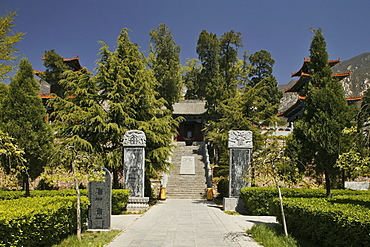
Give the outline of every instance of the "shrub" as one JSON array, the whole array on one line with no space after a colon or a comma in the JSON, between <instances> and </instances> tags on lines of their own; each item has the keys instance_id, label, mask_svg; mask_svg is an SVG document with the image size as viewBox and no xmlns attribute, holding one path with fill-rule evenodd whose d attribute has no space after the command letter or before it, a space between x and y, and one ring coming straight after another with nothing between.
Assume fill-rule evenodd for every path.
<instances>
[{"instance_id":1,"label":"shrub","mask_svg":"<svg viewBox=\"0 0 370 247\"><path fill-rule=\"evenodd\" d=\"M0 201L0 246L50 246L76 231L76 201L75 197L64 197L57 196L53 197L23 198L11 200L6 200ZM89 203L87 197L81 197L81 217L83 223L87 218L87 212Z\"/></svg>"},{"instance_id":2,"label":"shrub","mask_svg":"<svg viewBox=\"0 0 370 247\"><path fill-rule=\"evenodd\" d=\"M229 180L227 178L221 177L223 178L220 178L217 184L217 190L219 194L219 197L225 197L229 195Z\"/></svg>"},{"instance_id":3,"label":"shrub","mask_svg":"<svg viewBox=\"0 0 370 247\"><path fill-rule=\"evenodd\" d=\"M116 190L112 190L112 214L116 215L121 213L126 206L127 205L129 194L130 196L130 191L128 190L118 189L114 189Z\"/></svg>"},{"instance_id":4,"label":"shrub","mask_svg":"<svg viewBox=\"0 0 370 247\"><path fill-rule=\"evenodd\" d=\"M129 194L130 194L129 190L117 189L112 189L112 214L120 214L126 206L128 199ZM36 190L30 191L30 197L45 197L64 196L62 197L71 196L76 196L76 191L72 189L67 190ZM0 200L8 200L24 198L25 191L0 191ZM80 190L81 196L87 196L89 190L83 189Z\"/></svg>"},{"instance_id":5,"label":"shrub","mask_svg":"<svg viewBox=\"0 0 370 247\"><path fill-rule=\"evenodd\" d=\"M293 230L294 236L314 244L322 246L370 246L370 237L369 233L370 225L370 197L365 195L351 195L347 196L340 196L336 198L329 199L323 198L284 198L284 207L288 229ZM272 203L273 210L281 223L281 217L279 207L279 202L276 198ZM362 201L361 197L365 198Z\"/></svg>"},{"instance_id":6,"label":"shrub","mask_svg":"<svg viewBox=\"0 0 370 247\"><path fill-rule=\"evenodd\" d=\"M278 193L276 188L264 187L246 187L241 189L241 197L245 204L248 214L253 215L275 215L271 211L270 207L272 199L278 198ZM326 198L326 193L325 189L318 189L282 188L281 190L283 198ZM341 190L332 190L332 194L334 197L341 196L345 196L366 195L370 195L370 191L363 191Z\"/></svg>"}]
</instances>

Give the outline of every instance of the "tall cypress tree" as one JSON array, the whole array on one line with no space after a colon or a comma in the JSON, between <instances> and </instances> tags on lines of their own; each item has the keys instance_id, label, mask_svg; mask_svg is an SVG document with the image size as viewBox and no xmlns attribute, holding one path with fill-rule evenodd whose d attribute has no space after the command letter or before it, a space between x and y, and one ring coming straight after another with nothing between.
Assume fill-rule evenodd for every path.
<instances>
[{"instance_id":1,"label":"tall cypress tree","mask_svg":"<svg viewBox=\"0 0 370 247\"><path fill-rule=\"evenodd\" d=\"M115 155L117 158L124 153L119 151L122 145L123 136L126 131L134 129L141 130L145 132L147 139L146 157L147 161L146 170L146 175L155 176L157 171L168 170L168 164L166 161L171 151L171 145L172 139L176 133L176 128L178 125L178 121L173 119L169 110L163 108L165 101L162 99L157 99L156 84L156 80L151 70L147 68L144 58L137 45L131 42L128 33L128 29L122 29L117 41L117 45L114 52L110 52L105 43L101 41L102 47L100 51L101 58L98 62L97 74L95 78L101 91L102 101L107 104L107 124L108 134L112 151L116 150Z\"/></svg>"},{"instance_id":2,"label":"tall cypress tree","mask_svg":"<svg viewBox=\"0 0 370 247\"><path fill-rule=\"evenodd\" d=\"M158 82L157 89L156 89L159 93L159 97L163 97L166 101L166 107L171 110L173 110L172 105L179 100L180 95L182 87L181 67L180 60L180 46L176 45L175 41L173 39L172 34L168 27L164 24L160 24L156 30L150 30L151 42L155 45L150 47L152 52L151 57L151 61L150 63L154 73L155 78Z\"/></svg>"},{"instance_id":3,"label":"tall cypress tree","mask_svg":"<svg viewBox=\"0 0 370 247\"><path fill-rule=\"evenodd\" d=\"M307 96L304 105L304 111L300 120L295 124L294 135L294 139L298 142L300 159L306 164L314 163L314 169L320 174L325 174L325 184L328 198L331 194L332 180L338 173L338 169L334 166L337 159L341 152L340 141L343 129L349 126L352 115L351 109L347 103L340 82L332 77L332 72L329 65L325 39L322 34L322 29L314 30L315 35L310 46L310 67L311 79L307 88Z\"/></svg>"},{"instance_id":4,"label":"tall cypress tree","mask_svg":"<svg viewBox=\"0 0 370 247\"><path fill-rule=\"evenodd\" d=\"M283 97L283 93L278 90L276 78L272 74L273 70L273 66L275 62L270 53L264 50L262 50L252 54L249 58L250 64L253 66L250 74L251 78L248 86L260 88L258 103L256 111L259 116L259 121L262 121L264 124L269 125L274 124L277 120L276 116L278 112L278 108L280 103L280 99Z\"/></svg>"},{"instance_id":5,"label":"tall cypress tree","mask_svg":"<svg viewBox=\"0 0 370 247\"><path fill-rule=\"evenodd\" d=\"M12 80L9 86L9 92L3 100L0 111L0 129L8 134L16 140L16 144L25 152L24 157L26 161L24 164L27 169L23 173L23 179L24 187L26 191L26 195L29 195L29 179L35 179L42 171L53 145L53 135L49 123L45 121L46 115L46 111L39 96L39 84L34 78L34 73L31 65L26 58L20 61L19 69Z\"/></svg>"},{"instance_id":6,"label":"tall cypress tree","mask_svg":"<svg viewBox=\"0 0 370 247\"><path fill-rule=\"evenodd\" d=\"M11 78L6 74L12 71L15 67L12 63L19 57L14 54L18 52L18 50L15 46L17 42L21 40L24 33L16 33L12 32L14 25L12 22L14 21L17 12L9 12L5 15L0 17L0 81Z\"/></svg>"},{"instance_id":7,"label":"tall cypress tree","mask_svg":"<svg viewBox=\"0 0 370 247\"><path fill-rule=\"evenodd\" d=\"M202 67L197 80L199 90L198 95L201 99L205 99L207 101L206 106L209 114L213 115L216 113L216 109L219 104L225 98L221 95L224 93L220 73L220 66L219 62L220 52L220 48L219 41L216 34L209 33L204 30L200 34L198 40L196 51L198 54Z\"/></svg>"}]
</instances>

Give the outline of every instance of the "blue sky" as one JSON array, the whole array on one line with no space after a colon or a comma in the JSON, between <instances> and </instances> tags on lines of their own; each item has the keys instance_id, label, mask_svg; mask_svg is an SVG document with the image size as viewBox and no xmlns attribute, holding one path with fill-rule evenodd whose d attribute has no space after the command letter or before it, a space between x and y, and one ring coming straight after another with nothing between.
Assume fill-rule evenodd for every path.
<instances>
[{"instance_id":1,"label":"blue sky","mask_svg":"<svg viewBox=\"0 0 370 247\"><path fill-rule=\"evenodd\" d=\"M93 71L100 46L96 41L103 40L113 50L121 29L125 27L131 29L130 37L132 42L139 44L142 51L148 50L150 41L149 30L157 28L160 23L165 23L171 30L175 41L181 48L181 58L183 65L187 58L197 58L196 47L198 36L202 30L214 33L220 38L222 34L231 30L242 33L244 47L239 50L240 57L246 49L250 54L260 50L269 51L275 60L274 74L280 84L288 83L291 79L290 75L301 67L304 57L308 58L312 34L309 27L322 28L330 58L345 60L370 51L370 0L229 0L225 1L207 0L99 0L0 0L0 16L8 11L17 10L14 30L27 33L21 43L17 46L22 55L29 59L35 70L44 70L41 57L45 50L55 49L57 53L65 58L71 58L78 55L83 66Z\"/></svg>"}]
</instances>

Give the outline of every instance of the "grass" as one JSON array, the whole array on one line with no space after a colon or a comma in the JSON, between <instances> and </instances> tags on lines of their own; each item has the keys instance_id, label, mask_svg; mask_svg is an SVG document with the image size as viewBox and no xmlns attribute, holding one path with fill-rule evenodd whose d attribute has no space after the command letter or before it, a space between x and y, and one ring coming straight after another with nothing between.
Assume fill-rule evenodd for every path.
<instances>
[{"instance_id":1,"label":"grass","mask_svg":"<svg viewBox=\"0 0 370 247\"><path fill-rule=\"evenodd\" d=\"M89 232L87 231L82 233L82 239L81 244L78 240L76 235L74 235L70 236L57 245L53 245L53 247L102 247L112 241L114 237L118 235L121 232L118 230L110 230L112 231L102 232Z\"/></svg>"},{"instance_id":2,"label":"grass","mask_svg":"<svg viewBox=\"0 0 370 247\"><path fill-rule=\"evenodd\" d=\"M250 229L246 232L250 234L251 234L254 240L261 244L265 247L297 247L298 245L296 240L289 236L287 237L284 235L283 230L281 226L271 227L262 224L260 225L255 225Z\"/></svg>"}]
</instances>

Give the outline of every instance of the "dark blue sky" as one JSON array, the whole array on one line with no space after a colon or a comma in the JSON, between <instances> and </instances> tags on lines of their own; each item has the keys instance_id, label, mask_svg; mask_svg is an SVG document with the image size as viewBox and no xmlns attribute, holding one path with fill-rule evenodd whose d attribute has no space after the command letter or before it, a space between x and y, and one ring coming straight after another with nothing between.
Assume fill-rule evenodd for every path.
<instances>
[{"instance_id":1,"label":"dark blue sky","mask_svg":"<svg viewBox=\"0 0 370 247\"><path fill-rule=\"evenodd\" d=\"M35 70L44 70L41 57L45 50L55 49L57 53L69 59L79 54L81 65L93 71L100 46L96 41L101 40L105 42L113 49L121 29L125 27L131 29L130 37L132 42L138 43L143 51L148 50L150 38L149 31L157 28L160 23L165 23L172 31L175 42L182 47L181 58L183 65L187 58L198 58L195 50L199 34L203 30L221 35L231 30L242 33L244 47L239 50L240 58L244 50L253 53L262 49L270 52L275 60L274 74L280 84L288 83L291 79L290 74L297 71L302 65L304 57L309 58L309 48L312 36L309 27L322 28L330 58L345 60L370 50L370 0L229 0L225 1L207 0L98 0L33 0L0 0L0 15L6 14L6 10L17 10L15 31L27 33L18 47L22 55L29 59Z\"/></svg>"}]
</instances>

